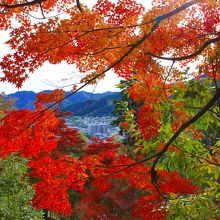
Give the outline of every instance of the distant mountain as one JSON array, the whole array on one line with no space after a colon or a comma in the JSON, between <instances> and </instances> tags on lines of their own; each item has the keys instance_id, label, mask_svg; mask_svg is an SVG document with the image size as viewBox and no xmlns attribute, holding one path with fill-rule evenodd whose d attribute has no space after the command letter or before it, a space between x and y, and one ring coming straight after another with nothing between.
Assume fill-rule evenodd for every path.
<instances>
[{"instance_id":1,"label":"distant mountain","mask_svg":"<svg viewBox=\"0 0 220 220\"><path fill-rule=\"evenodd\" d=\"M67 107L68 105L72 105L74 104L83 102L89 100L97 100L103 97L117 93L118 92L110 92L110 91L102 93L91 93L83 91L80 91L75 94L69 97L63 101L61 105L61 109L63 109ZM67 92L66 95L67 96L71 93L69 92Z\"/></svg>"},{"instance_id":2,"label":"distant mountain","mask_svg":"<svg viewBox=\"0 0 220 220\"><path fill-rule=\"evenodd\" d=\"M85 101L76 103L77 104L72 104L67 106L62 109L64 111L68 111L73 112L75 116L88 116L99 117L112 115L111 114L114 108L114 105L113 100L119 99L121 95L119 94L121 93L109 93L104 96L95 100L90 99Z\"/></svg>"},{"instance_id":3,"label":"distant mountain","mask_svg":"<svg viewBox=\"0 0 220 220\"><path fill-rule=\"evenodd\" d=\"M74 112L74 115L81 116L89 115L92 116L106 116L111 115L111 113L114 107L113 104L113 100L115 99L119 99L120 97L120 93L118 92L93 93L91 93L83 91L80 91L64 100L60 106L61 110ZM9 94L8 97L11 98L16 99L15 107L19 109L25 109L34 110L34 102L36 101L36 97L37 93L30 91L20 91L13 94ZM67 91L66 96L67 96L71 93ZM40 92L51 92L48 90Z\"/></svg>"},{"instance_id":4,"label":"distant mountain","mask_svg":"<svg viewBox=\"0 0 220 220\"><path fill-rule=\"evenodd\" d=\"M26 109L33 110L34 108L34 104L36 97L37 94L35 92L29 91L21 91L17 92L13 94L9 94L8 97L11 98L15 99L16 100L15 107L19 109Z\"/></svg>"}]
</instances>

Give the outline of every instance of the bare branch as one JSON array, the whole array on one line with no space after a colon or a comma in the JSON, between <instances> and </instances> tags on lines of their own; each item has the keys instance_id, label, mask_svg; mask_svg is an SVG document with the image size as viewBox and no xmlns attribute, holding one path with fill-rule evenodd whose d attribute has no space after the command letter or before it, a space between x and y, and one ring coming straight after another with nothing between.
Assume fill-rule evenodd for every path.
<instances>
[{"instance_id":1,"label":"bare branch","mask_svg":"<svg viewBox=\"0 0 220 220\"><path fill-rule=\"evenodd\" d=\"M45 19L46 18L44 14L43 7L42 9L42 4L40 2L39 4L42 15L43 18Z\"/></svg>"},{"instance_id":2,"label":"bare branch","mask_svg":"<svg viewBox=\"0 0 220 220\"><path fill-rule=\"evenodd\" d=\"M25 11L23 11L21 12L35 19L41 20L48 19L45 17L36 17Z\"/></svg>"}]
</instances>

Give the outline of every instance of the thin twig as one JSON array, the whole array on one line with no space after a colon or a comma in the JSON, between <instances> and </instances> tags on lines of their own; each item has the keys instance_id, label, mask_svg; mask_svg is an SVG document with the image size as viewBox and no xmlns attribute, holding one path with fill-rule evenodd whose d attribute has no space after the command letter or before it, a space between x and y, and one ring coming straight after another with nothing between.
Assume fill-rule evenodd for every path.
<instances>
[{"instance_id":1,"label":"thin twig","mask_svg":"<svg viewBox=\"0 0 220 220\"><path fill-rule=\"evenodd\" d=\"M44 12L42 7L42 3L39 3L40 8L43 19L45 19L46 18L44 14Z\"/></svg>"}]
</instances>

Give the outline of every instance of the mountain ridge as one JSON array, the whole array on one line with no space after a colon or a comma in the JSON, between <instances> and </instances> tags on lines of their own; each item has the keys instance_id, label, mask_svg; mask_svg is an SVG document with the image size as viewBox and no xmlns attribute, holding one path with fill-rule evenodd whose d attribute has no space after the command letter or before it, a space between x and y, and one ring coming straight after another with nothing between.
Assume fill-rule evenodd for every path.
<instances>
[{"instance_id":1,"label":"mountain ridge","mask_svg":"<svg viewBox=\"0 0 220 220\"><path fill-rule=\"evenodd\" d=\"M114 105L113 100L118 99L121 97L120 92L113 92L109 91L102 93L91 93L83 91L80 91L75 94L74 95L67 98L61 103L60 108L63 111L69 111L74 113L74 115L79 116L110 116L113 109L114 109ZM9 94L6 97L16 99L15 106L16 108L21 109L25 109L34 110L34 103L36 99L37 94L45 92L46 93L50 92L50 90L47 90L36 93L32 91L19 91L15 93ZM66 92L65 96L69 96L70 92Z\"/></svg>"}]
</instances>

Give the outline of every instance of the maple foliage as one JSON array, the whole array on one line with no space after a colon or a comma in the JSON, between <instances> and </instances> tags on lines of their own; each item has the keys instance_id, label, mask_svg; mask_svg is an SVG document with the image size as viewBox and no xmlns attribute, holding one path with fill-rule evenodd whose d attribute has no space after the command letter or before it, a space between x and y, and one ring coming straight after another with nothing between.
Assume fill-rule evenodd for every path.
<instances>
[{"instance_id":1,"label":"maple foliage","mask_svg":"<svg viewBox=\"0 0 220 220\"><path fill-rule=\"evenodd\" d=\"M1 145L1 156L8 155L13 152L18 152L22 154L26 157L32 156L37 158L41 153L45 153L57 148L57 144L56 137L52 129L57 125L58 121L56 117L48 117L49 112L43 117L41 122L37 121L37 126L30 123L42 112L33 112L26 110L18 110L12 112L7 115L2 119L2 123L0 127Z\"/></svg>"},{"instance_id":2,"label":"maple foliage","mask_svg":"<svg viewBox=\"0 0 220 220\"><path fill-rule=\"evenodd\" d=\"M82 192L80 202L76 204L75 209L80 212L84 219L95 217L97 218L108 213L109 217L113 219L120 219L119 216L126 215L127 210L131 210L140 203L134 204L138 197L136 190L145 190L157 194L150 179L150 169L141 164L135 164L136 162L123 154L118 154L117 150L122 145L119 143L113 143L111 139L107 140L94 139L84 150L81 150L81 160L67 155L63 149L70 144L73 149L80 144L85 145L83 141L79 142L78 134L74 131L70 133L76 136L70 137L70 142L66 141L62 141L61 134L68 140L66 133L60 133L59 123L64 124L61 128L65 128L65 123L60 121L55 115L46 116L47 120L43 120L44 124L40 123L42 127L31 124L31 127L24 127L28 124L17 125L17 129L12 132L17 132L21 131L23 133L11 133L8 127L15 120L19 118L21 122L32 119L34 113L24 110L17 112L12 112L3 118L3 123L1 129L1 134L3 138L1 140L2 147L1 156L6 156L13 152L17 151L22 155L30 159L29 165L32 169L31 174L32 177L37 177L38 181L34 184L36 193L33 199L34 206L39 209L43 208L67 215L72 214L72 206L69 200L68 189L71 188L78 192ZM162 183L161 186L162 192L185 193L195 193L197 189L189 181L183 180L176 174L171 174L160 172L160 175L165 176L161 179ZM86 184L91 185L92 189L86 189ZM89 200L87 191L93 194ZM183 183L184 188L179 184L177 189L176 183ZM104 205L99 201L107 201ZM120 214L114 213L115 208ZM11 145L8 144L11 137ZM60 143L62 147L60 151L59 147ZM96 212L92 211L96 206ZM141 216L134 211L135 215ZM174 175L176 181L173 182ZM36 110L35 114L40 113ZM75 137L76 142L72 141ZM96 200L97 196L101 198ZM130 166L133 162L134 166ZM154 205L151 209L155 209Z\"/></svg>"},{"instance_id":3,"label":"maple foliage","mask_svg":"<svg viewBox=\"0 0 220 220\"><path fill-rule=\"evenodd\" d=\"M77 159L73 158L66 157L62 157L58 159L54 159L48 156L45 156L35 161L31 161L29 164L30 167L33 168L32 175L42 179L36 183L35 186L36 193L32 203L38 208L41 209L43 208L67 215L70 215L72 209L67 192L68 188L71 188L75 190L82 190L86 180L85 166L83 166Z\"/></svg>"},{"instance_id":4,"label":"maple foliage","mask_svg":"<svg viewBox=\"0 0 220 220\"><path fill-rule=\"evenodd\" d=\"M39 109L33 112L26 110L19 110L11 112L2 118L2 122L0 130L1 142L1 157L5 157L14 152L16 152L30 159L29 166L33 169L31 175L40 179L35 185L36 194L33 200L35 207L40 209L44 208L68 215L71 213L71 204L69 203L67 191L69 187L70 187L76 190L81 190L86 181L85 167L80 161L75 158L70 158L66 153L70 151L69 147L74 148L83 146L85 144L77 130L68 128L65 122L57 117L59 112L55 114L52 110L44 113ZM49 94L45 94L45 99L41 97L44 95L40 93L40 99L36 102L36 106L42 108L43 103L55 101L57 96L53 99L48 98Z\"/></svg>"},{"instance_id":5,"label":"maple foliage","mask_svg":"<svg viewBox=\"0 0 220 220\"><path fill-rule=\"evenodd\" d=\"M92 217L99 219L106 215L111 219L128 219L128 212L133 216L138 216L142 219L154 219L165 217L167 213L165 206L166 202L161 197L159 193L155 189L151 181L150 172L150 167L137 162L123 154L118 154L116 150L120 146L113 143L99 140L95 140L96 142L89 145L87 148L92 150L85 150L88 155L83 156L83 161L89 170L90 179L92 179L91 185L92 189L88 190L82 192L80 201L76 206L82 215L82 219L88 219ZM189 194L198 192L199 188L193 185L188 181L179 176L178 173L174 173L160 170L158 178L162 193ZM141 196L141 192L144 191L153 195ZM94 155L95 147L98 149ZM94 212L94 209L99 211ZM110 147L115 149L109 149Z\"/></svg>"},{"instance_id":6,"label":"maple foliage","mask_svg":"<svg viewBox=\"0 0 220 220\"><path fill-rule=\"evenodd\" d=\"M152 7L148 10L134 0L120 0L116 2L98 0L91 9L78 0L74 3L68 0L38 0L28 1L6 0L0 3L0 29L9 31L9 39L7 43L12 50L0 60L0 66L2 70L1 81L13 83L19 88L27 78L46 62L57 64L63 61L76 66L83 77L80 82L82 86L73 90L71 96L89 83L95 83L111 70L128 81L119 85L128 99L122 104L120 124L130 141L127 147L132 153L128 154L121 143L115 143L113 139L101 140L92 138L88 144L81 137L77 130L68 127L63 118L64 114L58 110L60 103L66 98L64 90L58 89L50 93L38 94L35 111L20 110L5 112L0 124L0 157L5 158L15 151L29 160L30 174L35 181L34 185L36 193L32 203L39 209L45 209L69 216L77 215L82 219L166 219L175 214L176 218L193 218L182 204L191 204L196 207L199 214L204 215L200 210L203 205L200 199L204 197L208 205L214 209L213 213L204 213L212 218L218 217L220 213L216 208L219 204L219 133L219 77L219 31L220 13L218 0L167 1L157 0L152 1ZM70 190L77 195L77 201L71 201ZM13 26L13 18L18 22L18 26ZM190 69L192 63L196 68ZM132 106L128 103L132 99Z\"/></svg>"},{"instance_id":7,"label":"maple foliage","mask_svg":"<svg viewBox=\"0 0 220 220\"><path fill-rule=\"evenodd\" d=\"M37 10L41 2L46 14L54 8L65 10L69 3L71 8L65 12L71 18L65 19L56 16L51 18L46 22L40 22L32 24L29 16L24 16L17 8L13 9L2 6L2 11L6 8L11 13L5 13L6 15L15 13L21 21L21 27L11 29L11 37L8 43L13 50L12 53L5 55L1 64L3 70L5 75L2 80L14 83L19 87L28 76L28 72L32 72L45 62L58 63L64 60L70 63L75 63L81 72L85 72L89 70L94 71L89 78L102 72L107 68L112 65L116 73L126 78L130 78L134 72L147 73L151 68L151 74L155 73L161 80L164 69L159 63L152 62L151 56L161 56L164 54L171 54L170 57L187 56L194 53L207 42L215 42L219 41L217 27L219 20L218 10L214 9L215 4L208 1L193 2L186 6L186 10L182 10L178 15L173 14L173 17L164 20L148 39L138 46L138 50L135 49L138 43L153 27L153 23L156 17L166 13L180 6L185 1L179 1L172 5L160 3L160 1L155 1L151 10L144 14L144 7L134 1L129 1L123 0L115 4L108 1L98 1L91 11L85 5L82 14L76 6L71 6L70 1L37 1L28 8L24 6L27 13ZM207 56L212 51L216 51L218 47L210 48L208 44L200 54ZM123 57L130 48L131 52L119 63L113 64ZM17 2L6 1L4 5L16 4ZM184 64L192 61L189 59L185 59ZM142 18L142 23L138 24L140 15ZM204 66L208 65L207 60L204 60ZM196 4L196 6L188 7L192 4ZM184 25L179 25L182 23L187 23ZM84 81L89 79L87 76ZM205 19L201 19L203 15ZM175 50L175 54L171 53ZM135 33L139 30L138 34Z\"/></svg>"}]
</instances>

